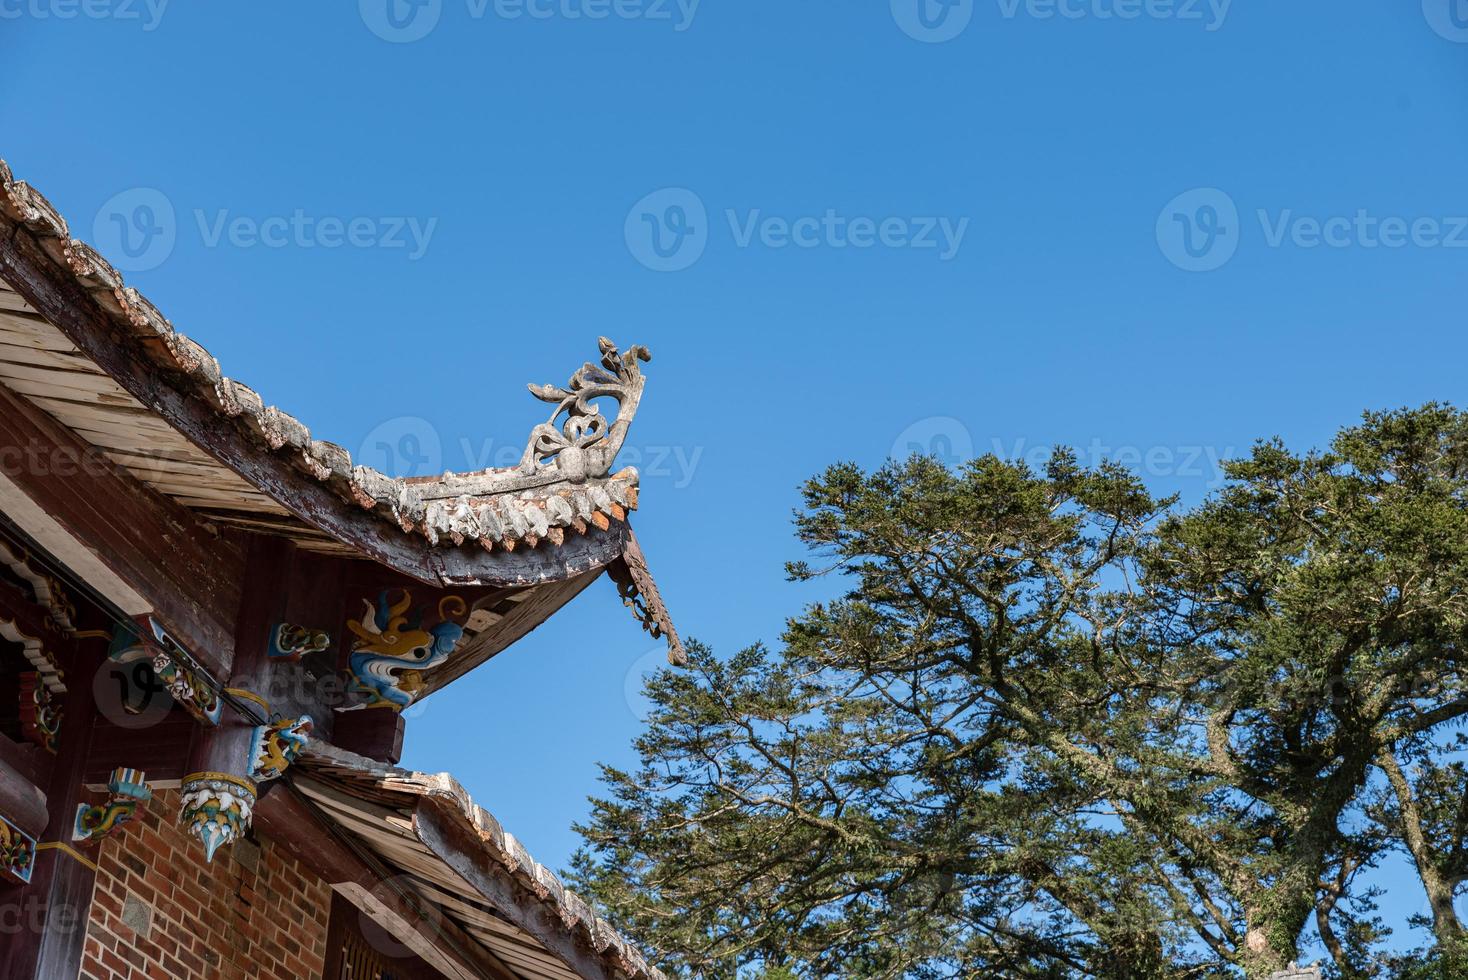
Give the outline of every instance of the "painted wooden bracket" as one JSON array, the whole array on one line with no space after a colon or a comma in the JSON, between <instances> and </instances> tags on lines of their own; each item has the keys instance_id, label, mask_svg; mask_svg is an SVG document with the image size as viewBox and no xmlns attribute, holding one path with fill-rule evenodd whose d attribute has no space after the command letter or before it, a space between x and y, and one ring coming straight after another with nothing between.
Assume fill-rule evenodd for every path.
<instances>
[{"instance_id":1,"label":"painted wooden bracket","mask_svg":"<svg viewBox=\"0 0 1468 980\"><path fill-rule=\"evenodd\" d=\"M62 707L52 691L46 684L39 672L32 671L19 674L19 704L22 737L54 754L57 750L62 718Z\"/></svg>"},{"instance_id":2,"label":"painted wooden bracket","mask_svg":"<svg viewBox=\"0 0 1468 980\"><path fill-rule=\"evenodd\" d=\"M108 784L110 798L104 803L96 805L80 804L77 809L72 835L72 841L94 841L109 836L133 818L139 806L151 800L151 791L146 784L144 772L127 768L116 768Z\"/></svg>"},{"instance_id":3,"label":"painted wooden bracket","mask_svg":"<svg viewBox=\"0 0 1468 980\"><path fill-rule=\"evenodd\" d=\"M464 635L464 627L450 618L466 616L469 607L463 598L457 595L444 597L438 604L439 622L426 629L422 628L423 609L413 609L413 598L409 590L401 590L398 598L390 600L390 591L383 590L376 605L365 601L365 612L359 620L349 621L348 627L355 636L349 663L351 675L350 690L365 697L364 707L400 711L412 704L424 687L423 672L448 660Z\"/></svg>"},{"instance_id":4,"label":"painted wooden bracket","mask_svg":"<svg viewBox=\"0 0 1468 980\"><path fill-rule=\"evenodd\" d=\"M0 878L21 884L28 884L32 873L37 843L35 838L25 833L3 816L0 816Z\"/></svg>"},{"instance_id":5,"label":"painted wooden bracket","mask_svg":"<svg viewBox=\"0 0 1468 980\"><path fill-rule=\"evenodd\" d=\"M271 629L268 648L269 658L299 661L307 654L326 651L331 645L330 635L325 631L316 630L288 623L279 623Z\"/></svg>"},{"instance_id":6,"label":"painted wooden bracket","mask_svg":"<svg viewBox=\"0 0 1468 980\"><path fill-rule=\"evenodd\" d=\"M144 640L154 648L153 666L158 679L165 685L173 699L180 704L201 724L218 725L222 711L222 703L217 692L209 682L193 665L198 662L152 617L143 617L150 639Z\"/></svg>"},{"instance_id":7,"label":"painted wooden bracket","mask_svg":"<svg viewBox=\"0 0 1468 980\"><path fill-rule=\"evenodd\" d=\"M250 776L258 782L264 782L280 777L293 762L308 743L313 726L312 720L309 715L294 719L275 718L269 725L254 727L249 752Z\"/></svg>"},{"instance_id":8,"label":"painted wooden bracket","mask_svg":"<svg viewBox=\"0 0 1468 980\"><path fill-rule=\"evenodd\" d=\"M250 825L258 792L253 782L227 773L215 772L200 772L187 775L181 783L182 802L180 819L190 834L203 843L207 863L211 861L220 846L232 843L244 834Z\"/></svg>"}]
</instances>

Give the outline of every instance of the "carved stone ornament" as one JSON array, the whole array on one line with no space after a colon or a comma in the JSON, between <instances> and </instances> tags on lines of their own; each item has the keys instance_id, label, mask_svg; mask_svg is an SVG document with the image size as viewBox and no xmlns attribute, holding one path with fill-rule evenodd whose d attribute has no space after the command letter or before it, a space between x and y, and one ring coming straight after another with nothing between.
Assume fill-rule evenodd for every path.
<instances>
[{"instance_id":1,"label":"carved stone ornament","mask_svg":"<svg viewBox=\"0 0 1468 980\"><path fill-rule=\"evenodd\" d=\"M62 717L62 707L56 697L38 672L31 671L19 674L19 691L21 731L24 738L54 754L57 750Z\"/></svg>"},{"instance_id":2,"label":"carved stone ornament","mask_svg":"<svg viewBox=\"0 0 1468 980\"><path fill-rule=\"evenodd\" d=\"M366 698L363 707L382 707L400 711L412 704L424 688L423 673L447 660L463 637L464 628L449 617L465 616L468 604L459 596L445 596L438 605L439 623L422 629L423 609L413 609L411 592L402 589L397 599L391 599L389 590L382 592L376 605L366 601L364 615L358 620L349 621L348 626L355 637L349 663L351 678L349 690Z\"/></svg>"},{"instance_id":3,"label":"carved stone ornament","mask_svg":"<svg viewBox=\"0 0 1468 980\"><path fill-rule=\"evenodd\" d=\"M214 772L201 772L186 776L181 783L182 802L180 819L189 833L203 844L207 861L211 862L218 848L238 840L249 828L257 795L255 786L247 780L226 773Z\"/></svg>"},{"instance_id":4,"label":"carved stone ornament","mask_svg":"<svg viewBox=\"0 0 1468 980\"><path fill-rule=\"evenodd\" d=\"M288 623L281 623L273 627L270 634L268 653L270 658L300 661L306 654L325 651L330 647L331 639L326 631L314 630Z\"/></svg>"},{"instance_id":5,"label":"carved stone ornament","mask_svg":"<svg viewBox=\"0 0 1468 980\"><path fill-rule=\"evenodd\" d=\"M0 879L22 884L28 884L33 870L36 846L36 840L22 831L8 820L0 815Z\"/></svg>"},{"instance_id":6,"label":"carved stone ornament","mask_svg":"<svg viewBox=\"0 0 1468 980\"><path fill-rule=\"evenodd\" d=\"M114 769L108 784L110 798L100 805L78 805L72 835L72 841L94 841L108 836L132 819L140 805L148 802L152 796L143 772L126 768Z\"/></svg>"},{"instance_id":7,"label":"carved stone ornament","mask_svg":"<svg viewBox=\"0 0 1468 980\"><path fill-rule=\"evenodd\" d=\"M537 398L556 405L548 420L533 428L518 466L466 474L444 474L440 481L405 481L404 491L411 499L410 512L428 501L467 496L474 497L516 492L563 482L580 483L608 475L636 413L646 383L638 363L652 359L647 348L635 344L624 354L605 337L599 339L600 364L588 362L575 372L565 387L547 384L527 386ZM604 398L618 402L616 418L609 421L595 401Z\"/></svg>"},{"instance_id":8,"label":"carved stone ornament","mask_svg":"<svg viewBox=\"0 0 1468 980\"><path fill-rule=\"evenodd\" d=\"M222 705L217 692L192 664L194 659L173 639L155 619L147 618L147 626L152 638L151 644L154 648L153 667L158 680L163 683L175 701L182 705L196 720L203 724L218 725L222 711Z\"/></svg>"},{"instance_id":9,"label":"carved stone ornament","mask_svg":"<svg viewBox=\"0 0 1468 980\"><path fill-rule=\"evenodd\" d=\"M599 338L601 365L588 362L572 376L566 387L529 385L534 396L557 405L548 421L534 428L518 469L527 477L553 468L556 478L577 482L609 473L639 404L645 382L638 361L651 361L648 349L636 344L623 355L608 338ZM592 401L604 397L612 398L618 402L617 419L609 423ZM563 414L566 418L559 428L556 423Z\"/></svg>"},{"instance_id":10,"label":"carved stone ornament","mask_svg":"<svg viewBox=\"0 0 1468 980\"><path fill-rule=\"evenodd\" d=\"M309 715L296 719L275 718L269 725L254 727L249 752L252 779L262 782L277 778L282 775L308 743L313 724Z\"/></svg>"}]
</instances>

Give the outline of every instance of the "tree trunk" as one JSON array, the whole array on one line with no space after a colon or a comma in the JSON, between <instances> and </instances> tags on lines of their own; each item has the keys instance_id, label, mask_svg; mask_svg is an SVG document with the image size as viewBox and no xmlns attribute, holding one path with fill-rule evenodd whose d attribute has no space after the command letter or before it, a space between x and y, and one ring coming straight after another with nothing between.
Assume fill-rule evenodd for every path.
<instances>
[{"instance_id":1,"label":"tree trunk","mask_svg":"<svg viewBox=\"0 0 1468 980\"><path fill-rule=\"evenodd\" d=\"M1244 946L1240 953L1240 962L1249 978L1267 978L1283 966L1284 962L1270 947L1266 929L1252 923L1256 919L1251 915L1251 923L1245 934Z\"/></svg>"},{"instance_id":2,"label":"tree trunk","mask_svg":"<svg viewBox=\"0 0 1468 980\"><path fill-rule=\"evenodd\" d=\"M1298 940L1315 911L1320 876L1324 868L1324 849L1319 846L1307 846L1303 838L1298 846L1302 852L1272 886L1258 894L1248 909L1246 930L1239 960L1249 978L1267 978L1299 959Z\"/></svg>"},{"instance_id":3,"label":"tree trunk","mask_svg":"<svg viewBox=\"0 0 1468 980\"><path fill-rule=\"evenodd\" d=\"M1391 784L1399 804L1403 839L1412 856L1428 898L1433 918L1433 931L1444 957L1465 955L1465 931L1453 905L1454 883L1441 873L1422 828L1421 813L1409 782L1391 750L1384 750L1377 761Z\"/></svg>"}]
</instances>

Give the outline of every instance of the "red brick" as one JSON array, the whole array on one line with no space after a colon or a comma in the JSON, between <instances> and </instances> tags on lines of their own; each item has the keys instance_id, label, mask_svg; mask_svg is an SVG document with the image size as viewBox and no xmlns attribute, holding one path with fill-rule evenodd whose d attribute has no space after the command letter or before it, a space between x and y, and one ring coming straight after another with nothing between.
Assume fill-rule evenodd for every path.
<instances>
[{"instance_id":1,"label":"red brick","mask_svg":"<svg viewBox=\"0 0 1468 980\"><path fill-rule=\"evenodd\" d=\"M227 850L218 853L213 864L204 863L201 846L171 821L178 805L177 791L164 791L119 834L104 841L97 859L100 869L83 955L83 976L93 980L190 980L203 977L278 980L320 976L323 966L331 889L266 840L255 872L242 868ZM138 937L120 921L122 905L129 895L150 907L151 919L147 938Z\"/></svg>"}]
</instances>

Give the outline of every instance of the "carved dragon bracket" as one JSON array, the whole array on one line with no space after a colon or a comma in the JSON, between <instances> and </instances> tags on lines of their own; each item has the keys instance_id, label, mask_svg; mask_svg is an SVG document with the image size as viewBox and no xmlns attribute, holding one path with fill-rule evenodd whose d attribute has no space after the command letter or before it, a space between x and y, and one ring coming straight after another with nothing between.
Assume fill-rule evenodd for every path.
<instances>
[{"instance_id":1,"label":"carved dragon bracket","mask_svg":"<svg viewBox=\"0 0 1468 980\"><path fill-rule=\"evenodd\" d=\"M366 602L363 617L348 622L349 629L355 637L349 662L350 690L364 699L363 707L400 711L412 704L424 688L423 673L447 660L464 636L464 627L454 620L468 613L468 607L462 596L443 596L437 607L439 623L424 627L424 611L414 607L412 593L401 589L396 598L388 591L383 591L376 604Z\"/></svg>"},{"instance_id":2,"label":"carved dragon bracket","mask_svg":"<svg viewBox=\"0 0 1468 980\"><path fill-rule=\"evenodd\" d=\"M268 725L254 727L248 754L251 777L258 782L264 782L280 777L294 761L310 740L313 722L309 715L298 718L281 718L277 716Z\"/></svg>"}]
</instances>

